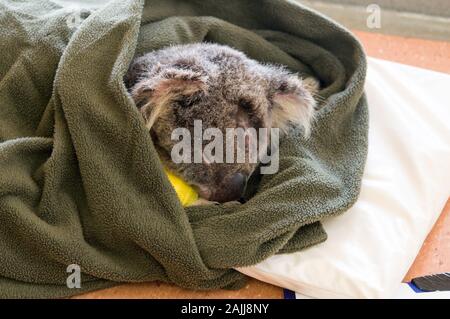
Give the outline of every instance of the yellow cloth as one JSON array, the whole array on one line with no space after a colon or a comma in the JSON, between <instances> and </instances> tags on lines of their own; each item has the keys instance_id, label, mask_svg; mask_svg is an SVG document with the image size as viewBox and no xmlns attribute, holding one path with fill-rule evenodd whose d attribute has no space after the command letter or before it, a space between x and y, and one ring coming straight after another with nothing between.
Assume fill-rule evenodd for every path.
<instances>
[{"instance_id":1,"label":"yellow cloth","mask_svg":"<svg viewBox=\"0 0 450 319\"><path fill-rule=\"evenodd\" d=\"M180 201L184 207L192 205L198 198L198 194L193 188L180 178L168 170L166 168L165 171L167 175L169 180L176 192Z\"/></svg>"}]
</instances>

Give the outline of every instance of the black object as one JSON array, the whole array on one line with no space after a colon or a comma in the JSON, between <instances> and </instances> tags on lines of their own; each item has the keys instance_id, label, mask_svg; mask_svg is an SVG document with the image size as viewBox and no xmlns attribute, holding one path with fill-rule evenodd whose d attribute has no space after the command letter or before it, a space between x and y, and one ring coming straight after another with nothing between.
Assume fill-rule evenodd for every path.
<instances>
[{"instance_id":1,"label":"black object","mask_svg":"<svg viewBox=\"0 0 450 319\"><path fill-rule=\"evenodd\" d=\"M435 274L416 278L412 279L412 283L421 290L429 292L432 291L450 291L450 273L444 273L440 274Z\"/></svg>"}]
</instances>

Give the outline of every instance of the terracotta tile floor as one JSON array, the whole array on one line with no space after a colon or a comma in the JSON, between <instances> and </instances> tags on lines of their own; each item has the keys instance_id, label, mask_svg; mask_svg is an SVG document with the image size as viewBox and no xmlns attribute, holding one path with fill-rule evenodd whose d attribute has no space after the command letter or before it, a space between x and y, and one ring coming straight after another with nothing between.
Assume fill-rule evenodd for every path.
<instances>
[{"instance_id":1,"label":"terracotta tile floor","mask_svg":"<svg viewBox=\"0 0 450 319\"><path fill-rule=\"evenodd\" d=\"M450 42L440 42L393 36L354 31L363 44L369 56L380 58L443 72L450 73ZM244 289L236 291L219 290L206 292L193 291L178 288L172 285L157 283L127 284L78 296L77 298L283 298L283 289L252 279ZM440 218L424 243L420 252L409 272L406 276L405 280L421 275L430 274L436 272L450 271L450 199L442 213Z\"/></svg>"},{"instance_id":2,"label":"terracotta tile floor","mask_svg":"<svg viewBox=\"0 0 450 319\"><path fill-rule=\"evenodd\" d=\"M363 44L368 55L374 57L410 65L442 72L446 73L450 73L450 40L446 42L433 41L414 38L410 38L395 36L390 36L381 34L358 31L353 31Z\"/></svg>"}]
</instances>

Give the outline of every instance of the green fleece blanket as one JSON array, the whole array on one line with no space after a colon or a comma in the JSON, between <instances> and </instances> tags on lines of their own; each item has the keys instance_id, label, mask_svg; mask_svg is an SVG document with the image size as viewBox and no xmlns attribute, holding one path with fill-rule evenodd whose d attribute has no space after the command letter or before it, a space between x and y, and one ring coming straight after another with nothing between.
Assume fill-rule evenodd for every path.
<instances>
[{"instance_id":1,"label":"green fleece blanket","mask_svg":"<svg viewBox=\"0 0 450 319\"><path fill-rule=\"evenodd\" d=\"M234 267L253 265L274 254L297 251L327 239L319 221L347 210L358 197L367 149L368 113L363 91L366 65L362 48L350 33L322 16L294 3L272 0L154 0L150 1L118 0L96 9L65 7L51 1L0 1L0 297L55 297L68 296L125 282L163 281L194 289L232 288L241 285L243 277ZM180 204L164 173L144 123L123 83L123 77L133 56L169 45L201 41L215 42L230 45L261 61L284 64L294 71L312 74L322 80L321 104L311 138L305 143L295 131L280 142L280 172L261 177L247 203L184 208ZM76 282L77 266L81 272L81 288L72 288Z\"/></svg>"}]
</instances>

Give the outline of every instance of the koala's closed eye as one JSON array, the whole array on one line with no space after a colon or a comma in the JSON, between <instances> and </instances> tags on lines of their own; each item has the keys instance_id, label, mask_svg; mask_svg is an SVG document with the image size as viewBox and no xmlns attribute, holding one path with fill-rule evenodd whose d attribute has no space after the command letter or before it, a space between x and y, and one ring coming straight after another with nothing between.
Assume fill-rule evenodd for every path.
<instances>
[{"instance_id":1,"label":"koala's closed eye","mask_svg":"<svg viewBox=\"0 0 450 319\"><path fill-rule=\"evenodd\" d=\"M244 110L250 113L253 112L254 107L253 102L245 98L240 98L238 102L239 107L240 107Z\"/></svg>"},{"instance_id":2,"label":"koala's closed eye","mask_svg":"<svg viewBox=\"0 0 450 319\"><path fill-rule=\"evenodd\" d=\"M203 97L202 91L198 93L190 95L183 95L178 98L174 101L177 105L183 108L187 108L191 107L196 104L200 102Z\"/></svg>"},{"instance_id":3,"label":"koala's closed eye","mask_svg":"<svg viewBox=\"0 0 450 319\"><path fill-rule=\"evenodd\" d=\"M260 110L258 104L250 98L246 97L243 97L238 100L237 104L238 108L237 113L237 117L242 127L246 127L248 125L257 129L264 127L264 110Z\"/></svg>"}]
</instances>

